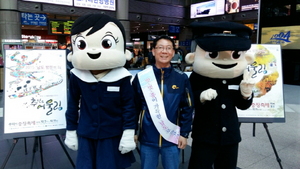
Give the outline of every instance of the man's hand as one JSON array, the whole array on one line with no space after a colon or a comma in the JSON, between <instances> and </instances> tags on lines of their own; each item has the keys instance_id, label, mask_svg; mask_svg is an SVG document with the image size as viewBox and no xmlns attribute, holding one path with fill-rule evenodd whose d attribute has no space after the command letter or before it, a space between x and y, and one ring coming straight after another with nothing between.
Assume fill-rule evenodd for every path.
<instances>
[{"instance_id":1,"label":"man's hand","mask_svg":"<svg viewBox=\"0 0 300 169\"><path fill-rule=\"evenodd\" d=\"M203 91L200 95L200 102L203 103L206 101L211 101L211 100L216 98L218 94L217 94L216 90L210 88L208 89Z\"/></svg>"},{"instance_id":2,"label":"man's hand","mask_svg":"<svg viewBox=\"0 0 300 169\"><path fill-rule=\"evenodd\" d=\"M76 130L67 130L66 133L66 137L64 142L68 148L70 148L72 150L77 151L78 149L78 140Z\"/></svg>"},{"instance_id":3,"label":"man's hand","mask_svg":"<svg viewBox=\"0 0 300 169\"><path fill-rule=\"evenodd\" d=\"M252 94L252 90L255 84L255 80L252 78L251 78L254 72L252 69L250 72L246 69L245 68L243 76L243 80L241 81L240 86L241 93L245 98L249 98Z\"/></svg>"},{"instance_id":4,"label":"man's hand","mask_svg":"<svg viewBox=\"0 0 300 169\"><path fill-rule=\"evenodd\" d=\"M178 148L180 149L184 149L186 147L187 143L187 138L180 136L178 142Z\"/></svg>"},{"instance_id":5,"label":"man's hand","mask_svg":"<svg viewBox=\"0 0 300 169\"><path fill-rule=\"evenodd\" d=\"M127 129L123 131L122 137L119 145L119 149L123 155L124 154L127 153L135 149L136 148L136 144L134 139L135 133L134 129Z\"/></svg>"}]
</instances>

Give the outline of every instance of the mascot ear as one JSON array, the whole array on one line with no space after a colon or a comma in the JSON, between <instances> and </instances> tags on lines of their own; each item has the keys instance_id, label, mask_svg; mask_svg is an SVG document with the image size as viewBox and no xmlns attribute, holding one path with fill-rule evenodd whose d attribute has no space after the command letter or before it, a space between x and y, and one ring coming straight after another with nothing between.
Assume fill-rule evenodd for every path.
<instances>
[{"instance_id":1,"label":"mascot ear","mask_svg":"<svg viewBox=\"0 0 300 169\"><path fill-rule=\"evenodd\" d=\"M195 53L189 53L185 56L185 60L187 64L193 64L194 62L195 57Z\"/></svg>"},{"instance_id":2,"label":"mascot ear","mask_svg":"<svg viewBox=\"0 0 300 169\"><path fill-rule=\"evenodd\" d=\"M249 65L253 63L254 61L254 55L250 53L247 52L245 55L245 57L247 61L247 62Z\"/></svg>"},{"instance_id":3,"label":"mascot ear","mask_svg":"<svg viewBox=\"0 0 300 169\"><path fill-rule=\"evenodd\" d=\"M70 63L71 62L73 61L71 60L73 52L69 52L69 54L67 55L67 59Z\"/></svg>"},{"instance_id":4,"label":"mascot ear","mask_svg":"<svg viewBox=\"0 0 300 169\"><path fill-rule=\"evenodd\" d=\"M132 57L132 53L128 50L126 48L125 53L127 62L128 61L130 61Z\"/></svg>"}]
</instances>

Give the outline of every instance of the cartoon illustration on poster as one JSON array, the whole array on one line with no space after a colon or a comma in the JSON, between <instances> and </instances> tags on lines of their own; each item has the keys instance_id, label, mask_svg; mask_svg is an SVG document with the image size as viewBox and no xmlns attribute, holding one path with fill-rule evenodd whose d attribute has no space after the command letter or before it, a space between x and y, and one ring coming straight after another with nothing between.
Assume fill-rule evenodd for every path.
<instances>
[{"instance_id":1,"label":"cartoon illustration on poster","mask_svg":"<svg viewBox=\"0 0 300 169\"><path fill-rule=\"evenodd\" d=\"M254 97L252 105L248 110L244 111L238 111L238 117L257 118L284 118L283 88L282 72L281 63L281 50L280 45L262 44L256 44L252 45L247 54L255 55L255 59L254 63L248 66L248 70L254 70L253 78L255 79L256 83L253 90L254 94Z\"/></svg>"},{"instance_id":2,"label":"cartoon illustration on poster","mask_svg":"<svg viewBox=\"0 0 300 169\"><path fill-rule=\"evenodd\" d=\"M6 50L5 57L5 74L4 117L4 133L24 132L58 129L65 128L65 118L64 116L66 108L66 52L63 50Z\"/></svg>"}]
</instances>

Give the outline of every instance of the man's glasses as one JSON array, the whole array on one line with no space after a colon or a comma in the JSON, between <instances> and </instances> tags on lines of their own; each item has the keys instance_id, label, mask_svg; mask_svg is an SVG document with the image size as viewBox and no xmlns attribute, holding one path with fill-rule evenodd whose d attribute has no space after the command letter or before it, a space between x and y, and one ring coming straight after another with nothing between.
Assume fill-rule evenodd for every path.
<instances>
[{"instance_id":1,"label":"man's glasses","mask_svg":"<svg viewBox=\"0 0 300 169\"><path fill-rule=\"evenodd\" d=\"M173 47L169 46L165 47L161 46L158 46L154 48L157 49L155 50L161 51L165 50L169 52L173 50Z\"/></svg>"}]
</instances>

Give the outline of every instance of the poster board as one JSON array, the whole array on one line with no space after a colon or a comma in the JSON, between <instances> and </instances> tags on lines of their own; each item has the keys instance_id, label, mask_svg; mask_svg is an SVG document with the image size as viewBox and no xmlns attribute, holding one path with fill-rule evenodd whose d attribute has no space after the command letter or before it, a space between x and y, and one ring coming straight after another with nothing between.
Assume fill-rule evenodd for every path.
<instances>
[{"instance_id":1,"label":"poster board","mask_svg":"<svg viewBox=\"0 0 300 169\"><path fill-rule=\"evenodd\" d=\"M246 110L241 110L237 109L239 120L241 122L257 122L264 123L281 122L285 122L284 102L283 91L282 63L281 58L281 46L278 44L253 44L247 52L249 54L255 56L255 62L246 69L255 71L253 77L256 83L253 90L254 95L253 102L250 108Z\"/></svg>"},{"instance_id":2,"label":"poster board","mask_svg":"<svg viewBox=\"0 0 300 169\"><path fill-rule=\"evenodd\" d=\"M3 139L51 135L64 133L66 125L65 114L67 107L66 58L66 54L65 50L21 50L5 50L5 61L4 70L5 74L4 105L3 117L0 116L0 140L1 138L1 133Z\"/></svg>"}]
</instances>

